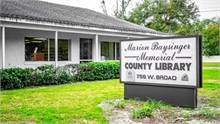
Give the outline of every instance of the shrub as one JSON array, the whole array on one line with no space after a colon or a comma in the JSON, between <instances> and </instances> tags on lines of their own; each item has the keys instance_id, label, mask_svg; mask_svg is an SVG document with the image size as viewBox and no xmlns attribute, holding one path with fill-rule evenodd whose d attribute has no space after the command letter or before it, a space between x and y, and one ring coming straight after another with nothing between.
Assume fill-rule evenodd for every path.
<instances>
[{"instance_id":1,"label":"shrub","mask_svg":"<svg viewBox=\"0 0 220 124\"><path fill-rule=\"evenodd\" d=\"M80 64L68 64L64 66L67 72L68 70L69 74L70 72L72 76L75 76L76 75L78 70L79 70Z\"/></svg>"},{"instance_id":2,"label":"shrub","mask_svg":"<svg viewBox=\"0 0 220 124\"><path fill-rule=\"evenodd\" d=\"M5 69L1 69L0 71L1 75L0 81L1 79L1 89L18 89L23 88L27 86L31 85L33 75L34 69L28 68L24 69L20 68L9 68Z\"/></svg>"},{"instance_id":3,"label":"shrub","mask_svg":"<svg viewBox=\"0 0 220 124\"><path fill-rule=\"evenodd\" d=\"M57 84L56 77L55 78L56 74L55 76L56 72L56 69L54 65L44 65L37 67L35 70L35 85L39 86L42 85L48 85Z\"/></svg>"},{"instance_id":4,"label":"shrub","mask_svg":"<svg viewBox=\"0 0 220 124\"><path fill-rule=\"evenodd\" d=\"M68 65L70 66L61 66L57 67L55 72L56 76L57 77L55 77L58 84L62 84L66 83L73 82L75 78L74 79L75 72L72 70L69 69L73 69L72 66Z\"/></svg>"},{"instance_id":5,"label":"shrub","mask_svg":"<svg viewBox=\"0 0 220 124\"><path fill-rule=\"evenodd\" d=\"M91 63L86 63L80 64L80 66L76 75L76 79L80 81L90 81L99 80L114 79L119 78L120 74L120 63L118 62L89 62Z\"/></svg>"},{"instance_id":6,"label":"shrub","mask_svg":"<svg viewBox=\"0 0 220 124\"><path fill-rule=\"evenodd\" d=\"M44 66L40 66L35 69L31 68L24 68L26 69L18 68L11 68L1 69L0 72L1 77L0 78L1 85L1 89L5 90L12 89L17 89L24 88L28 86L32 86L51 85L55 85L67 83L74 81L74 77L69 70L68 70L70 66L66 66L58 67L57 68L52 65L42 65Z\"/></svg>"},{"instance_id":7,"label":"shrub","mask_svg":"<svg viewBox=\"0 0 220 124\"><path fill-rule=\"evenodd\" d=\"M40 66L36 68L35 73L35 85L39 86L42 85L57 85L67 83L69 82L74 81L74 77L71 74L71 72L69 72L69 66L60 66L56 68L54 65L42 65L44 66Z\"/></svg>"},{"instance_id":8,"label":"shrub","mask_svg":"<svg viewBox=\"0 0 220 124\"><path fill-rule=\"evenodd\" d=\"M120 66L119 62L89 62L91 63L75 64L71 64L63 66L57 67L53 65L44 65L40 66L35 69L31 68L24 68L26 69L18 68L14 68L2 69L0 70L1 78L0 76L1 85L1 89L18 89L23 88L29 86L53 85L57 85L72 82L75 80L81 81L85 80L86 81L100 80L113 79L119 78L119 72Z\"/></svg>"}]
</instances>

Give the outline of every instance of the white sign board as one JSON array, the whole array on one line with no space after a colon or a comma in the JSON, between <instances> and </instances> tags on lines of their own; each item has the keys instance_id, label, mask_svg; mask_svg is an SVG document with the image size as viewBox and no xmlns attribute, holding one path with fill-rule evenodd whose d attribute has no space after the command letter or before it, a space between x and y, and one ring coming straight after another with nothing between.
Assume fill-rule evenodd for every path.
<instances>
[{"instance_id":1,"label":"white sign board","mask_svg":"<svg viewBox=\"0 0 220 124\"><path fill-rule=\"evenodd\" d=\"M199 41L199 36L191 36L189 37L175 37L147 39L143 39L125 40L121 41L121 58L120 62L121 66L121 73L120 78L121 82L126 83L138 83L156 85L164 84L167 85L173 85L186 86L199 87L201 81L199 77L201 73L198 72L201 65L199 61L201 54L197 48L201 45L197 43L201 41Z\"/></svg>"}]
</instances>

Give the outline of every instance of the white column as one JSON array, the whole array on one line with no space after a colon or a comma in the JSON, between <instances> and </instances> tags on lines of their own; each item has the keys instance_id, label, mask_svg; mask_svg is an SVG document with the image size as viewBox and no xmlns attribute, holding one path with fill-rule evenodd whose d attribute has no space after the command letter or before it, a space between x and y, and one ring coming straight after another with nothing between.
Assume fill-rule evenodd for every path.
<instances>
[{"instance_id":1,"label":"white column","mask_svg":"<svg viewBox=\"0 0 220 124\"><path fill-rule=\"evenodd\" d=\"M58 67L58 31L56 31L55 34L55 67Z\"/></svg>"},{"instance_id":2,"label":"white column","mask_svg":"<svg viewBox=\"0 0 220 124\"><path fill-rule=\"evenodd\" d=\"M2 27L2 68L5 68L5 27Z\"/></svg>"},{"instance_id":3,"label":"white column","mask_svg":"<svg viewBox=\"0 0 220 124\"><path fill-rule=\"evenodd\" d=\"M95 62L98 62L99 60L99 55L98 42L98 34L96 34L95 41Z\"/></svg>"}]
</instances>

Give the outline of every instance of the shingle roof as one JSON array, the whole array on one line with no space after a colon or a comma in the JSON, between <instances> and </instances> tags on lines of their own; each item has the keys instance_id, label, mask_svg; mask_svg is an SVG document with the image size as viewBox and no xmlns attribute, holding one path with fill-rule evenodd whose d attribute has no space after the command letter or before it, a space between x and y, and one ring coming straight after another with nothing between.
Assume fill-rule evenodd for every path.
<instances>
[{"instance_id":1,"label":"shingle roof","mask_svg":"<svg viewBox=\"0 0 220 124\"><path fill-rule=\"evenodd\" d=\"M125 21L109 16L106 15L95 11L83 8L69 6L51 3L42 1L34 0L0 0L0 16L4 18L5 17L17 19L21 19L37 21L46 22L57 23L67 25L77 26L88 27L92 27L104 29L109 29L121 31L125 31L138 32L156 34L165 34L160 32L147 28Z\"/></svg>"}]
</instances>

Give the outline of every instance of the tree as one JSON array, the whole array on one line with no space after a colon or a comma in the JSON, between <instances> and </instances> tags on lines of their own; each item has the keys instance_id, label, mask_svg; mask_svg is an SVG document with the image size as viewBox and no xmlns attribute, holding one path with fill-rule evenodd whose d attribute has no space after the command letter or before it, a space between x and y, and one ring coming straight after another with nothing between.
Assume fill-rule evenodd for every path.
<instances>
[{"instance_id":1,"label":"tree","mask_svg":"<svg viewBox=\"0 0 220 124\"><path fill-rule=\"evenodd\" d=\"M131 12L128 21L135 23L139 25L142 25L146 27L154 29L158 31L169 33L174 33L179 30L182 26L191 24L195 21L198 20L199 15L197 14L198 10L198 8L195 3L190 1L191 0L145 0L140 4L138 4L136 8L133 9L133 12Z\"/></svg>"},{"instance_id":2,"label":"tree","mask_svg":"<svg viewBox=\"0 0 220 124\"><path fill-rule=\"evenodd\" d=\"M100 7L105 14L108 15L108 12L106 7L105 2L106 1L102 0Z\"/></svg>"},{"instance_id":3,"label":"tree","mask_svg":"<svg viewBox=\"0 0 220 124\"><path fill-rule=\"evenodd\" d=\"M220 25L220 18L213 18L211 19L207 19L200 21L198 21L192 24L182 26L175 34L184 35L202 35L203 39L203 55L207 56L218 55L219 55L220 43L219 45L220 39L220 33L219 29Z\"/></svg>"},{"instance_id":4,"label":"tree","mask_svg":"<svg viewBox=\"0 0 220 124\"><path fill-rule=\"evenodd\" d=\"M114 16L117 18L124 19L122 20L127 20L126 16L126 12L128 11L126 11L131 3L131 0L116 0L116 9L114 11Z\"/></svg>"},{"instance_id":5,"label":"tree","mask_svg":"<svg viewBox=\"0 0 220 124\"><path fill-rule=\"evenodd\" d=\"M180 26L179 25L179 29L175 32L174 33L174 34L183 35L202 35L203 30L210 26L210 25L217 24L217 18L213 18L211 19L207 19L201 20L203 21L198 20L191 24L192 23Z\"/></svg>"},{"instance_id":6,"label":"tree","mask_svg":"<svg viewBox=\"0 0 220 124\"><path fill-rule=\"evenodd\" d=\"M220 47L220 41L219 43L220 38L220 34L219 27L218 25L210 25L208 28L204 29L203 34L203 55L208 56L216 55L220 55L219 51Z\"/></svg>"}]
</instances>

